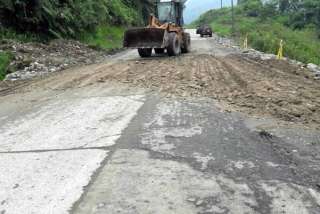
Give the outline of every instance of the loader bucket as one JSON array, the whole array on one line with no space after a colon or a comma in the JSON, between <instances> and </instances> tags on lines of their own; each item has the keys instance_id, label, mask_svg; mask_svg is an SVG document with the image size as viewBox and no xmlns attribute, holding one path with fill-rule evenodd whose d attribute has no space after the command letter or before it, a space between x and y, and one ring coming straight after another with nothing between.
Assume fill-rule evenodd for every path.
<instances>
[{"instance_id":1,"label":"loader bucket","mask_svg":"<svg viewBox=\"0 0 320 214\"><path fill-rule=\"evenodd\" d=\"M165 29L155 28L137 28L133 29L130 29L125 32L123 46L126 48L165 48L165 41L166 31Z\"/></svg>"}]
</instances>

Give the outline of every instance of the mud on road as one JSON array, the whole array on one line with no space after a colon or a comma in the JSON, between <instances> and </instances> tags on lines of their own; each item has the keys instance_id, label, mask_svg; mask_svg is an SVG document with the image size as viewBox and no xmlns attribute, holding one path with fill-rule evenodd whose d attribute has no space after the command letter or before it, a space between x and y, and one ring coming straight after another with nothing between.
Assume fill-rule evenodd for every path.
<instances>
[{"instance_id":1,"label":"mud on road","mask_svg":"<svg viewBox=\"0 0 320 214\"><path fill-rule=\"evenodd\" d=\"M30 81L4 82L0 83L0 96L26 90L31 90L35 87L40 89L45 86L54 89L64 89L72 87L82 87L98 83L113 81L117 84L122 83L161 92L165 97L203 97L214 98L228 111L239 111L256 116L269 116L287 122L320 129L320 88L319 81L315 80L312 73L305 69L284 60L279 61L273 59L263 60L240 54L229 54L225 56L216 56L209 54L193 54L170 58L158 56L147 59L116 60L111 63L107 63L74 69L61 75L43 79L37 79Z\"/></svg>"},{"instance_id":2,"label":"mud on road","mask_svg":"<svg viewBox=\"0 0 320 214\"><path fill-rule=\"evenodd\" d=\"M259 60L238 54L234 54L223 57L217 57L210 55L192 55L175 58L156 58L145 60L134 60L118 63L111 66L108 73L98 81L113 80L161 91L165 96L200 97L211 97L229 105L234 109L257 115L266 115L281 119L285 121L303 123L301 124L319 127L320 121L320 87L319 82L313 79L309 71L303 69L295 65L291 65L287 61L269 60Z\"/></svg>"},{"instance_id":3,"label":"mud on road","mask_svg":"<svg viewBox=\"0 0 320 214\"><path fill-rule=\"evenodd\" d=\"M213 38L203 38L193 35L193 51L189 54L172 58L157 56L147 59L139 59L136 50L123 51L107 58L103 63L77 67L26 81L0 82L0 172L1 188L5 190L0 193L0 213L42 213L54 210L59 213L85 214L92 213L284 213L320 213L319 177L320 143L319 132L305 127L310 126L319 127L319 86L309 72L283 61L261 60L222 45ZM303 125L297 128L290 125L278 126L278 120L268 120L261 114ZM229 113L224 110L236 110L258 116L258 118L247 117L246 114Z\"/></svg>"}]
</instances>

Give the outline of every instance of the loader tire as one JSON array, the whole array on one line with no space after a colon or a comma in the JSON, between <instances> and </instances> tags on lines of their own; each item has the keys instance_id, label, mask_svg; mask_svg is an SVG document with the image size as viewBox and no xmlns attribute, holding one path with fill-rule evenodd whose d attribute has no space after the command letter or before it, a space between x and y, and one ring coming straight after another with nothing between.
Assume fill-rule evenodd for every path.
<instances>
[{"instance_id":1,"label":"loader tire","mask_svg":"<svg viewBox=\"0 0 320 214\"><path fill-rule=\"evenodd\" d=\"M164 52L164 48L156 48L154 49L156 54L163 54Z\"/></svg>"},{"instance_id":2,"label":"loader tire","mask_svg":"<svg viewBox=\"0 0 320 214\"><path fill-rule=\"evenodd\" d=\"M139 47L138 52L140 56L140 57L144 58L149 57L152 55L152 48L140 48Z\"/></svg>"},{"instance_id":3,"label":"loader tire","mask_svg":"<svg viewBox=\"0 0 320 214\"><path fill-rule=\"evenodd\" d=\"M181 48L181 52L184 53L189 53L191 48L191 41L190 34L188 33L184 33L183 36L183 47Z\"/></svg>"},{"instance_id":4,"label":"loader tire","mask_svg":"<svg viewBox=\"0 0 320 214\"><path fill-rule=\"evenodd\" d=\"M176 56L180 54L181 52L181 43L179 39L177 34L172 32L173 33L169 33L169 44L167 48L167 52L169 56Z\"/></svg>"}]
</instances>

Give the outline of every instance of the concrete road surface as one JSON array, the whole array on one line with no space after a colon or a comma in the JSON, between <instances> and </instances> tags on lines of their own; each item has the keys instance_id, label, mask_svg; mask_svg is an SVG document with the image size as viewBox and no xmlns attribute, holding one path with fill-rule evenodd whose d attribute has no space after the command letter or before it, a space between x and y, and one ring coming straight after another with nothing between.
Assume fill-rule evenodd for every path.
<instances>
[{"instance_id":1,"label":"concrete road surface","mask_svg":"<svg viewBox=\"0 0 320 214\"><path fill-rule=\"evenodd\" d=\"M28 85L0 96L0 214L62 214L66 213L81 214L158 214L217 213L244 214L259 213L316 214L320 213L320 137L319 132L293 126L281 126L272 118L253 118L240 113L231 113L223 110L217 101L207 98L165 98L156 92L119 83L98 80L114 62L139 59L135 50L120 52L108 59L105 63L74 69L33 81ZM192 32L192 54L210 54L220 56L228 55L234 51L218 44L216 38L200 38Z\"/></svg>"}]
</instances>

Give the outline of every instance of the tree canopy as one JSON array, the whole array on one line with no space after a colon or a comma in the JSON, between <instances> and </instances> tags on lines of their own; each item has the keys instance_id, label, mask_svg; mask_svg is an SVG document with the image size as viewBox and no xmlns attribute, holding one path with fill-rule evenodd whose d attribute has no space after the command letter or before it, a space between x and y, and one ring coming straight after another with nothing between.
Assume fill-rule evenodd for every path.
<instances>
[{"instance_id":1,"label":"tree canopy","mask_svg":"<svg viewBox=\"0 0 320 214\"><path fill-rule=\"evenodd\" d=\"M320 0L270 0L266 1L256 0L240 0L239 3L239 7L246 12L247 16L261 17L262 19L273 18L276 16L282 17L283 24L294 29L300 29L308 27L315 27L318 31L320 36Z\"/></svg>"},{"instance_id":2,"label":"tree canopy","mask_svg":"<svg viewBox=\"0 0 320 214\"><path fill-rule=\"evenodd\" d=\"M285 24L292 27L296 29L300 29L305 27L309 25L313 25L320 29L320 0L270 0L266 1L256 0L241 0L238 5L244 9L247 13L248 16L259 16L263 18L267 18L271 16L278 15L286 16L287 19Z\"/></svg>"},{"instance_id":3,"label":"tree canopy","mask_svg":"<svg viewBox=\"0 0 320 214\"><path fill-rule=\"evenodd\" d=\"M74 37L78 32L90 30L101 24L120 25L132 25L141 24L143 21L143 16L147 16L152 8L149 0L0 0L0 26L12 27L16 30L24 32L25 31L40 33L57 37L64 36Z\"/></svg>"}]
</instances>

